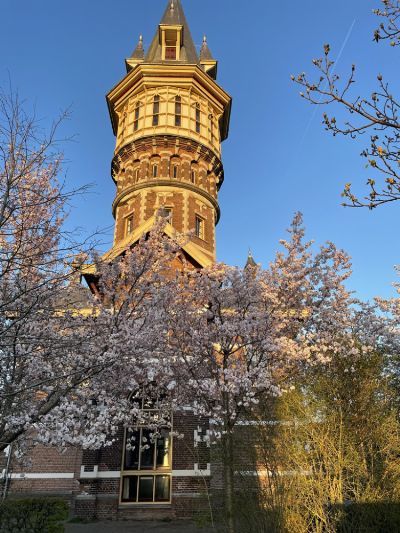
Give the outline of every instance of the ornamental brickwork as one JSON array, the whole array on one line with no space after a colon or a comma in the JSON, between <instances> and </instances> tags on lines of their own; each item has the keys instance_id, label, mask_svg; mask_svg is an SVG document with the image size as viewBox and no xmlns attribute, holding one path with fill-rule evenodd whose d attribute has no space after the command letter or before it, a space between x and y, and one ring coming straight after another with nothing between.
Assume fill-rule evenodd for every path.
<instances>
[{"instance_id":1,"label":"ornamental brickwork","mask_svg":"<svg viewBox=\"0 0 400 533\"><path fill-rule=\"evenodd\" d=\"M212 56L205 37L199 55L196 50L179 0L170 0L146 56L141 38L131 57L126 60L127 74L106 96L116 143L110 174L116 185L116 195L112 205L115 227L113 248L103 256L103 261L111 261L137 242L151 228L157 213L163 212L167 219L166 230L167 236L177 232L190 235L190 242L182 248L189 268L200 268L213 264L216 256L215 228L220 216L218 193L225 177L221 157L221 142L228 137L231 97L216 83L217 63ZM83 518L109 519L190 517L207 509L207 491L212 481L211 456L206 437L208 421L195 416L188 407L173 413L173 431L184 437L176 438L167 429L145 450L136 451L127 456L124 429L120 429L117 440L112 446L95 451L70 448L63 453L52 448L35 447L28 465L11 461L9 491L11 495L45 495L62 496L70 502L72 513ZM82 267L82 273L92 290L96 291L96 277L92 267ZM138 434L143 435L144 428L135 428ZM182 268L172 263L171 268ZM4 467L8 459L3 457Z\"/></svg>"}]
</instances>

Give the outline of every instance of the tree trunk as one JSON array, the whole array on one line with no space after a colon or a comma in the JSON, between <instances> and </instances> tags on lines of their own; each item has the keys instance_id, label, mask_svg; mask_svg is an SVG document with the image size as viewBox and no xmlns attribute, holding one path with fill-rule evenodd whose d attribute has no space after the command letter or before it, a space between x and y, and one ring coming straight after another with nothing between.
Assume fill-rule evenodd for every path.
<instances>
[{"instance_id":1,"label":"tree trunk","mask_svg":"<svg viewBox=\"0 0 400 533\"><path fill-rule=\"evenodd\" d=\"M235 506L234 481L233 449L233 437L230 427L227 432L223 437L223 467L224 489L224 505L225 509L228 533L235 533L234 504Z\"/></svg>"}]
</instances>

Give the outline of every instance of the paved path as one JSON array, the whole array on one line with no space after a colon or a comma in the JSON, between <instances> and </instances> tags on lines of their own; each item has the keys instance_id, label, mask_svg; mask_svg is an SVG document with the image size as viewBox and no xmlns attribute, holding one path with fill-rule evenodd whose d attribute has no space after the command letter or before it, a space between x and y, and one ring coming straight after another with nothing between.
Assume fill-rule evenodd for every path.
<instances>
[{"instance_id":1,"label":"paved path","mask_svg":"<svg viewBox=\"0 0 400 533\"><path fill-rule=\"evenodd\" d=\"M112 522L108 521L100 522L101 521L86 524L76 523L67 523L65 526L65 533L153 533L216 533L210 528L200 528L190 522L182 521L167 522L149 521L126 521Z\"/></svg>"}]
</instances>

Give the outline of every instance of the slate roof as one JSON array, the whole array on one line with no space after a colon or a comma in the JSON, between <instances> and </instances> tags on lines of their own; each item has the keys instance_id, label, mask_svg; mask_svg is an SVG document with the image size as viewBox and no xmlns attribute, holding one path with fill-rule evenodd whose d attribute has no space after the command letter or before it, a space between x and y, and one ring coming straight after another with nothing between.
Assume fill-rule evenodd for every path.
<instances>
[{"instance_id":1,"label":"slate roof","mask_svg":"<svg viewBox=\"0 0 400 533\"><path fill-rule=\"evenodd\" d=\"M141 60L144 59L144 54L143 39L142 35L140 35L138 44L137 45L131 56L132 59L137 59Z\"/></svg>"},{"instance_id":2,"label":"slate roof","mask_svg":"<svg viewBox=\"0 0 400 533\"><path fill-rule=\"evenodd\" d=\"M256 267L257 265L257 264L254 259L251 251L249 249L249 251L246 263L245 268L250 267Z\"/></svg>"},{"instance_id":3,"label":"slate roof","mask_svg":"<svg viewBox=\"0 0 400 533\"><path fill-rule=\"evenodd\" d=\"M190 31L180 0L168 0L168 3L160 24L171 25L183 25L183 45L181 49L179 63L194 64L198 64L199 60L193 40ZM145 59L146 63L162 63L162 49L159 37L159 31L157 27L157 30L149 49Z\"/></svg>"},{"instance_id":4,"label":"slate roof","mask_svg":"<svg viewBox=\"0 0 400 533\"><path fill-rule=\"evenodd\" d=\"M213 56L208 46L207 40L206 36L204 36L202 46L200 52L200 60L214 60Z\"/></svg>"}]
</instances>

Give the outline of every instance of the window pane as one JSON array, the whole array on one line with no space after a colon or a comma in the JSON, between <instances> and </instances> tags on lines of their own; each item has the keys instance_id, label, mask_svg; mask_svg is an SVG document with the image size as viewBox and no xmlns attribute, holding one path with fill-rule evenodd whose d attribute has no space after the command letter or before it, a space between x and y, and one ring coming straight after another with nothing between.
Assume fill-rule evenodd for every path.
<instances>
[{"instance_id":1,"label":"window pane","mask_svg":"<svg viewBox=\"0 0 400 533\"><path fill-rule=\"evenodd\" d=\"M147 501L153 501L153 488L154 476L140 476L139 481L139 496L138 501L142 502Z\"/></svg>"},{"instance_id":2,"label":"window pane","mask_svg":"<svg viewBox=\"0 0 400 533\"><path fill-rule=\"evenodd\" d=\"M133 449L129 449L125 448L125 469L130 469L137 470L138 468L139 461L140 435L139 431L136 431L127 433L127 438L126 443L130 443Z\"/></svg>"},{"instance_id":3,"label":"window pane","mask_svg":"<svg viewBox=\"0 0 400 533\"><path fill-rule=\"evenodd\" d=\"M157 95L155 97L154 95L153 108L153 126L157 126L159 122L159 107L160 97L161 96Z\"/></svg>"},{"instance_id":4,"label":"window pane","mask_svg":"<svg viewBox=\"0 0 400 533\"><path fill-rule=\"evenodd\" d=\"M157 438L156 461L156 468L168 468L170 465L169 457L170 441L170 436L168 430L162 429L160 432L161 436Z\"/></svg>"},{"instance_id":5,"label":"window pane","mask_svg":"<svg viewBox=\"0 0 400 533\"><path fill-rule=\"evenodd\" d=\"M196 132L199 133L200 133L201 122L201 118L200 105L198 104L196 104Z\"/></svg>"},{"instance_id":6,"label":"window pane","mask_svg":"<svg viewBox=\"0 0 400 533\"><path fill-rule=\"evenodd\" d=\"M176 96L175 101L175 126L181 126L181 98L180 96Z\"/></svg>"},{"instance_id":7,"label":"window pane","mask_svg":"<svg viewBox=\"0 0 400 533\"><path fill-rule=\"evenodd\" d=\"M155 483L155 501L170 501L170 476L156 476Z\"/></svg>"},{"instance_id":8,"label":"window pane","mask_svg":"<svg viewBox=\"0 0 400 533\"><path fill-rule=\"evenodd\" d=\"M165 58L168 60L176 60L176 46L167 46L165 52Z\"/></svg>"},{"instance_id":9,"label":"window pane","mask_svg":"<svg viewBox=\"0 0 400 533\"><path fill-rule=\"evenodd\" d=\"M142 429L141 456L141 462L140 469L154 469L154 456L155 446L154 442L151 442L150 435L151 431L148 429Z\"/></svg>"},{"instance_id":10,"label":"window pane","mask_svg":"<svg viewBox=\"0 0 400 533\"><path fill-rule=\"evenodd\" d=\"M137 483L138 479L136 475L131 477L124 477L123 480L122 501L132 501L136 502L137 500Z\"/></svg>"}]
</instances>

